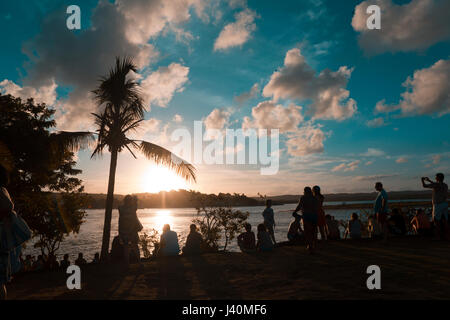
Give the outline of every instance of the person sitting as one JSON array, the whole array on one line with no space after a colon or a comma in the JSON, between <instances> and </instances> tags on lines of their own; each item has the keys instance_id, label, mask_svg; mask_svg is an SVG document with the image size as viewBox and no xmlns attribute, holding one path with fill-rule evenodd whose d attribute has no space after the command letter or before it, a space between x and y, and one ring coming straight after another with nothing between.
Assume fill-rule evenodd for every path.
<instances>
[{"instance_id":1,"label":"person sitting","mask_svg":"<svg viewBox=\"0 0 450 320\"><path fill-rule=\"evenodd\" d=\"M178 242L178 237L176 232L170 230L170 225L166 223L163 227L163 232L160 237L160 240L159 255L164 256L174 256L178 255L180 250Z\"/></svg>"},{"instance_id":2,"label":"person sitting","mask_svg":"<svg viewBox=\"0 0 450 320\"><path fill-rule=\"evenodd\" d=\"M397 235L405 235L406 233L406 226L405 221L398 208L394 208L390 217L388 220L390 233Z\"/></svg>"},{"instance_id":3,"label":"person sitting","mask_svg":"<svg viewBox=\"0 0 450 320\"><path fill-rule=\"evenodd\" d=\"M336 240L340 239L340 234L339 225L338 221L334 219L334 217L328 214L325 216L326 224L327 239L332 240Z\"/></svg>"},{"instance_id":4,"label":"person sitting","mask_svg":"<svg viewBox=\"0 0 450 320\"><path fill-rule=\"evenodd\" d=\"M78 257L75 261L75 265L80 266L87 264L87 261L84 259L83 254L84 253L80 253L79 252Z\"/></svg>"},{"instance_id":5,"label":"person sitting","mask_svg":"<svg viewBox=\"0 0 450 320\"><path fill-rule=\"evenodd\" d=\"M94 264L96 264L100 262L100 257L99 253L95 253L94 257L91 263Z\"/></svg>"},{"instance_id":6,"label":"person sitting","mask_svg":"<svg viewBox=\"0 0 450 320\"><path fill-rule=\"evenodd\" d=\"M66 254L63 256L63 260L61 260L60 264L60 268L64 270L64 271L67 270L67 269L70 265L69 256L70 255Z\"/></svg>"},{"instance_id":7,"label":"person sitting","mask_svg":"<svg viewBox=\"0 0 450 320\"><path fill-rule=\"evenodd\" d=\"M26 257L24 261L23 262L23 271L26 272L30 271L32 270L32 266L33 262L32 257L31 255L26 255Z\"/></svg>"},{"instance_id":8,"label":"person sitting","mask_svg":"<svg viewBox=\"0 0 450 320\"><path fill-rule=\"evenodd\" d=\"M346 232L344 238L346 239L349 234L351 239L360 239L361 237L362 224L358 217L357 213L352 213L351 218L348 223Z\"/></svg>"},{"instance_id":9,"label":"person sitting","mask_svg":"<svg viewBox=\"0 0 450 320\"><path fill-rule=\"evenodd\" d=\"M195 224L191 224L190 227L190 232L188 236L187 237L185 246L182 250L183 254L190 255L196 255L201 254L203 239L201 235L197 230L197 226Z\"/></svg>"},{"instance_id":10,"label":"person sitting","mask_svg":"<svg viewBox=\"0 0 450 320\"><path fill-rule=\"evenodd\" d=\"M261 223L263 224L259 224L257 230L258 230L257 239L258 237L257 246L257 250L263 252L272 251L274 247L270 234L267 231L265 224Z\"/></svg>"},{"instance_id":11,"label":"person sitting","mask_svg":"<svg viewBox=\"0 0 450 320\"><path fill-rule=\"evenodd\" d=\"M417 208L416 213L411 222L412 227L415 233L419 235L420 236L431 236L432 234L431 224L426 214L425 214L423 209L418 209Z\"/></svg>"},{"instance_id":12,"label":"person sitting","mask_svg":"<svg viewBox=\"0 0 450 320\"><path fill-rule=\"evenodd\" d=\"M375 216L376 215L370 215L368 221L368 225L367 230L368 228L369 237L372 239L381 238L381 229L379 224Z\"/></svg>"},{"instance_id":13,"label":"person sitting","mask_svg":"<svg viewBox=\"0 0 450 320\"><path fill-rule=\"evenodd\" d=\"M38 271L40 271L44 269L45 263L43 256L44 255L38 255L38 257L34 264L33 265L33 270Z\"/></svg>"},{"instance_id":14,"label":"person sitting","mask_svg":"<svg viewBox=\"0 0 450 320\"><path fill-rule=\"evenodd\" d=\"M240 234L237 238L238 245L241 251L245 253L255 252L256 250L256 243L254 231L253 233L251 224L247 223L245 223L244 228L245 228L245 232Z\"/></svg>"},{"instance_id":15,"label":"person sitting","mask_svg":"<svg viewBox=\"0 0 450 320\"><path fill-rule=\"evenodd\" d=\"M287 237L290 243L297 243L304 239L303 230L301 226L301 219L298 215L294 217L294 221L290 223L287 235Z\"/></svg>"}]
</instances>

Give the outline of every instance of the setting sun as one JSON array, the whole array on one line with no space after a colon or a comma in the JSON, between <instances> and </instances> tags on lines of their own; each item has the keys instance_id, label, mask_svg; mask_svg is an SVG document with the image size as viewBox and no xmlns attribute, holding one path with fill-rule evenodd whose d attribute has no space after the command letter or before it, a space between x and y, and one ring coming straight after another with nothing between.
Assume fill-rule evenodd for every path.
<instances>
[{"instance_id":1,"label":"setting sun","mask_svg":"<svg viewBox=\"0 0 450 320\"><path fill-rule=\"evenodd\" d=\"M176 175L176 173L169 169L161 166L151 165L148 169L142 176L141 180L142 190L143 192L156 193L162 191L166 191L182 189L188 189L188 185L184 179Z\"/></svg>"}]
</instances>

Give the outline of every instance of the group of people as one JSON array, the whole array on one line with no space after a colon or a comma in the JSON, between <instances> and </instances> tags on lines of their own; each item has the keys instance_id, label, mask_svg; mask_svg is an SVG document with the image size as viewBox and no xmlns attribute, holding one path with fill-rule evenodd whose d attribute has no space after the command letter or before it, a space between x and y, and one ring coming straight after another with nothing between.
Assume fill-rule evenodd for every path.
<instances>
[{"instance_id":1,"label":"group of people","mask_svg":"<svg viewBox=\"0 0 450 320\"><path fill-rule=\"evenodd\" d=\"M55 254L51 253L48 255L42 254L37 256L37 258L31 255L26 255L25 259L20 256L21 267L20 272L43 271L50 271L61 270L65 271L71 264L68 253L64 255L62 260L58 261ZM88 263L84 257L83 253L79 253L77 258L74 262L75 265L82 266L88 264ZM95 253L94 257L90 264L96 264L100 262L100 257L99 253Z\"/></svg>"}]
</instances>

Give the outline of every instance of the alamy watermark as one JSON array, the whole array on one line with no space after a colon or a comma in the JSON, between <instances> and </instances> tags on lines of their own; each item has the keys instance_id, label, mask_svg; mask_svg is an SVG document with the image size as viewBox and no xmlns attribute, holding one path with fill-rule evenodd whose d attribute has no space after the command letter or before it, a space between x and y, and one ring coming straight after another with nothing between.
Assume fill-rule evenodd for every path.
<instances>
[{"instance_id":1,"label":"alamy watermark","mask_svg":"<svg viewBox=\"0 0 450 320\"><path fill-rule=\"evenodd\" d=\"M279 129L227 129L223 130L215 129L207 129L203 131L203 121L194 121L193 138L190 131L185 128L178 128L173 131L171 135L171 141L177 143L171 150L185 160L193 164L242 165L259 165L261 175L274 175L278 173L279 167ZM171 160L178 163L181 159L175 157Z\"/></svg>"}]
</instances>

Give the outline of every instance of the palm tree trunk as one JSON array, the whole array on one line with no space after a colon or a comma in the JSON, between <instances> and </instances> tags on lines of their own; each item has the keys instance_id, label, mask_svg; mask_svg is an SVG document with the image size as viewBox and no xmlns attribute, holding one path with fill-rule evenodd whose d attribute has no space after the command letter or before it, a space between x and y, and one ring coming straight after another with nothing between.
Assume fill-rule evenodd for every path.
<instances>
[{"instance_id":1,"label":"palm tree trunk","mask_svg":"<svg viewBox=\"0 0 450 320\"><path fill-rule=\"evenodd\" d=\"M108 188L107 199L106 197L105 215L102 244L101 253L101 260L106 260L108 256L109 251L109 247L111 227L112 211L113 207L114 193L115 177L117 164L118 152L115 147L111 152L110 171L109 175Z\"/></svg>"}]
</instances>

